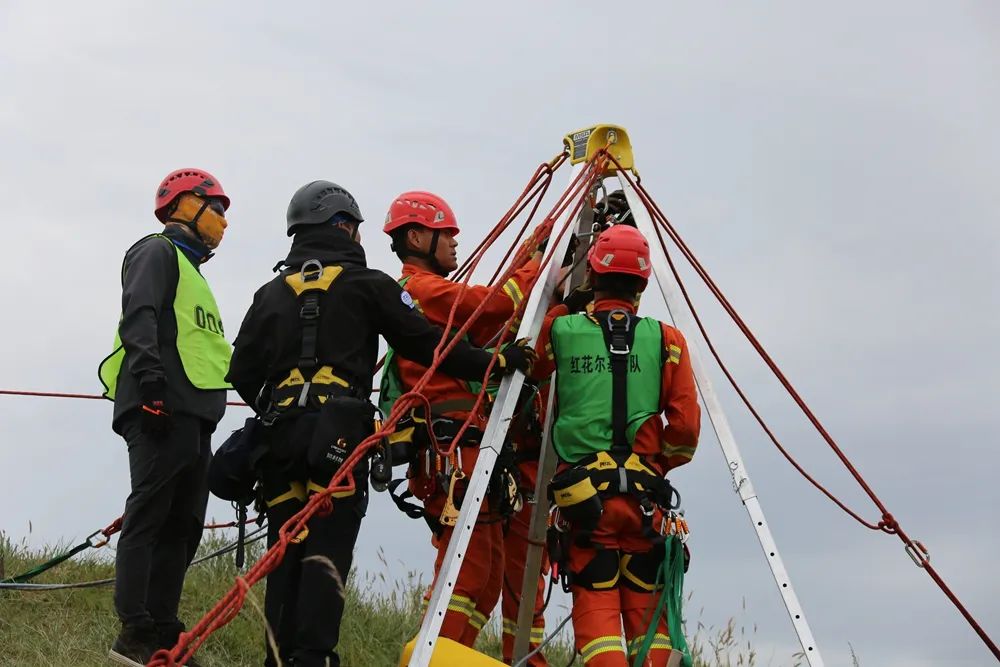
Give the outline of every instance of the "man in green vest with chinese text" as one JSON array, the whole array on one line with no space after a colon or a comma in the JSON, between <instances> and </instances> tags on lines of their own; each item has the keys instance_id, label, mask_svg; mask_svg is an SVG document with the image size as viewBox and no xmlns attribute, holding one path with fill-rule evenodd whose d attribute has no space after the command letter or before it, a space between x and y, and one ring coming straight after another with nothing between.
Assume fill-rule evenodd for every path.
<instances>
[{"instance_id":1,"label":"man in green vest with chinese text","mask_svg":"<svg viewBox=\"0 0 1000 667\"><path fill-rule=\"evenodd\" d=\"M678 330L653 318L637 316L637 303L651 273L649 244L637 229L618 222L601 232L589 254L589 282L594 288L593 312L571 314L565 305L550 309L538 343L543 351L535 370L541 377L555 371L556 394L551 439L561 464L548 489L558 509L549 547L573 595L573 623L576 647L586 667L675 666L685 659L683 636L670 636L669 613L680 614L673 599L667 615L654 616L663 588L662 570L669 569L665 534L675 494L665 476L692 459L698 442L700 418L695 381L685 338Z\"/></svg>"},{"instance_id":2,"label":"man in green vest with chinese text","mask_svg":"<svg viewBox=\"0 0 1000 667\"><path fill-rule=\"evenodd\" d=\"M112 354L101 363L99 373L107 398L115 401L112 428L127 441L131 484L116 555L115 608L123 626L109 654L113 661L124 665L146 664L156 649L173 647L184 628L177 615L185 574L200 542L208 495L207 472L211 456L210 439L225 410L230 348L224 337L223 323L215 299L200 269L221 242L227 224L224 216L230 202L216 178L199 169L181 169L168 174L156 191L155 215L164 225L163 233L147 235L127 251L122 268L122 312Z\"/></svg>"}]
</instances>

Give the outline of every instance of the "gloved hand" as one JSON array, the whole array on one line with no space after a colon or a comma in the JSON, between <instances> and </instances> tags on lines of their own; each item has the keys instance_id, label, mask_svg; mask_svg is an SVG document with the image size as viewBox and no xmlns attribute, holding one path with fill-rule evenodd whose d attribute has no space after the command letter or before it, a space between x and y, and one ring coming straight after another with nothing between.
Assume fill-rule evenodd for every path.
<instances>
[{"instance_id":1,"label":"gloved hand","mask_svg":"<svg viewBox=\"0 0 1000 667\"><path fill-rule=\"evenodd\" d=\"M580 243L580 239L576 234L572 234L565 254L562 262L561 267L568 267L573 265L575 253Z\"/></svg>"},{"instance_id":2,"label":"gloved hand","mask_svg":"<svg viewBox=\"0 0 1000 667\"><path fill-rule=\"evenodd\" d=\"M548 236L540 241L536 241L534 234L532 234L522 242L521 248L518 254L523 254L532 257L543 254L549 241Z\"/></svg>"},{"instance_id":3,"label":"gloved hand","mask_svg":"<svg viewBox=\"0 0 1000 667\"><path fill-rule=\"evenodd\" d=\"M520 371L526 375L530 374L533 365L537 360L537 354L528 339L523 338L516 341L506 344L502 349L493 368L492 374L495 378L511 374L516 371Z\"/></svg>"},{"instance_id":4,"label":"gloved hand","mask_svg":"<svg viewBox=\"0 0 1000 667\"><path fill-rule=\"evenodd\" d=\"M140 384L141 403L140 407L141 415L141 431L156 438L161 438L167 435L172 427L172 416L166 398L166 383L163 379Z\"/></svg>"},{"instance_id":5,"label":"gloved hand","mask_svg":"<svg viewBox=\"0 0 1000 667\"><path fill-rule=\"evenodd\" d=\"M620 189L609 194L607 198L607 213L613 216L617 224L626 224L635 227L636 225L631 213L625 193Z\"/></svg>"},{"instance_id":6,"label":"gloved hand","mask_svg":"<svg viewBox=\"0 0 1000 667\"><path fill-rule=\"evenodd\" d=\"M566 306L570 313L582 312L586 307L594 298L594 290L587 285L582 285L572 290L563 300L562 304Z\"/></svg>"}]
</instances>

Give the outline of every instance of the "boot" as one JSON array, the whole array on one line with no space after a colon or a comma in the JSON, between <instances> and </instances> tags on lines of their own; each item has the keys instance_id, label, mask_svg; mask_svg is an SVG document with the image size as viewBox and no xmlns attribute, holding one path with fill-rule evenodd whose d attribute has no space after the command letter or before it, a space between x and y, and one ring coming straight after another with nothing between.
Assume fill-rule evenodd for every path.
<instances>
[{"instance_id":1,"label":"boot","mask_svg":"<svg viewBox=\"0 0 1000 667\"><path fill-rule=\"evenodd\" d=\"M124 624L109 653L109 657L115 664L141 667L147 664L152 656L159 648L158 633L155 625L149 621L136 623Z\"/></svg>"}]
</instances>

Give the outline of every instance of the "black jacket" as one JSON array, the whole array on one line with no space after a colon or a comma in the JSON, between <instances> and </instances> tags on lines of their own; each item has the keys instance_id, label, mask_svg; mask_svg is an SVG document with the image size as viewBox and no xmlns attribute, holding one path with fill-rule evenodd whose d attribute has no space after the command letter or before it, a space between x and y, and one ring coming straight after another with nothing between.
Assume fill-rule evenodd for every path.
<instances>
[{"instance_id":1,"label":"black jacket","mask_svg":"<svg viewBox=\"0 0 1000 667\"><path fill-rule=\"evenodd\" d=\"M412 301L394 279L383 272L367 268L363 247L332 226L323 225L297 233L284 264L287 268L257 291L234 343L234 351L227 379L248 404L255 405L257 395L265 384L281 382L298 364L302 334L299 302L283 278L310 259L319 260L324 266L339 265L344 269L321 298L317 357L323 365L331 365L336 373L367 395L372 386L378 355L378 336L382 335L399 355L426 366L430 364L443 330L431 324L414 308ZM489 353L462 342L456 346L440 367L442 372L464 379L482 379L491 358Z\"/></svg>"},{"instance_id":2,"label":"black jacket","mask_svg":"<svg viewBox=\"0 0 1000 667\"><path fill-rule=\"evenodd\" d=\"M172 242L152 235L143 239L127 250L122 269L122 319L119 325L119 334L126 352L118 379L112 428L120 434L122 419L134 413L141 403L140 384L162 380L166 381L168 406L173 413L194 415L216 425L221 420L226 406L226 391L202 391L191 384L183 368L176 343L177 325L173 307L179 276L176 252L180 252L198 269L208 249L179 230L167 227L164 233Z\"/></svg>"}]
</instances>

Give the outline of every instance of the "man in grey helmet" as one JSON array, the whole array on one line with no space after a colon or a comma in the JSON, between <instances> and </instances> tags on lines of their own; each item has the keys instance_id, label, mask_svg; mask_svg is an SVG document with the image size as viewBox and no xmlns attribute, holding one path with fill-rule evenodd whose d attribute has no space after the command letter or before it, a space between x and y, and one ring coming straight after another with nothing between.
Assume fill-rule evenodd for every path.
<instances>
[{"instance_id":1,"label":"man in grey helmet","mask_svg":"<svg viewBox=\"0 0 1000 667\"><path fill-rule=\"evenodd\" d=\"M355 198L345 189L328 181L315 181L300 188L292 198L287 211L288 235L294 237L288 257L275 268L278 275L258 290L236 338L227 380L265 421L257 467L269 528L269 546L277 542L279 528L305 505L310 493L324 490L352 449L373 431L374 408L369 401L378 354L378 338L381 334L399 355L428 366L443 331L427 322L415 307L412 298L387 274L368 268L358 232L363 219ZM352 561L354 547L367 504L368 459L364 457L352 471L357 488L351 493L334 495L332 513L314 517L286 550L282 563L268 578L264 612L278 644L278 657L268 645L266 665L284 664L304 667L341 665L336 650L344 604L344 586ZM483 379L492 355L462 342L442 361L441 372L465 379ZM497 375L529 370L535 353L527 344L518 342L503 349L493 370Z\"/></svg>"}]
</instances>

